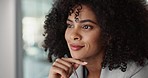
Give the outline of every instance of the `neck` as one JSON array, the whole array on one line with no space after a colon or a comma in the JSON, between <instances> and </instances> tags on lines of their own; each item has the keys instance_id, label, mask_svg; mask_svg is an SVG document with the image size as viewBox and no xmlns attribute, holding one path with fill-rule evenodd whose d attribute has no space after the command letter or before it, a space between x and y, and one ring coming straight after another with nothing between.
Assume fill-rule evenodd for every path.
<instances>
[{"instance_id":1,"label":"neck","mask_svg":"<svg viewBox=\"0 0 148 78\"><path fill-rule=\"evenodd\" d=\"M89 61L87 65L86 66L86 67L90 74L91 73L96 73L100 72L102 68L101 64L102 62L102 58L98 58L101 60L96 59L98 60Z\"/></svg>"},{"instance_id":2,"label":"neck","mask_svg":"<svg viewBox=\"0 0 148 78\"><path fill-rule=\"evenodd\" d=\"M89 59L87 59L88 65L87 63L86 67L89 73L88 76L88 78L100 78L101 71L102 67L101 64L103 60L103 55L105 54L101 53L99 54L97 55L99 56Z\"/></svg>"}]
</instances>

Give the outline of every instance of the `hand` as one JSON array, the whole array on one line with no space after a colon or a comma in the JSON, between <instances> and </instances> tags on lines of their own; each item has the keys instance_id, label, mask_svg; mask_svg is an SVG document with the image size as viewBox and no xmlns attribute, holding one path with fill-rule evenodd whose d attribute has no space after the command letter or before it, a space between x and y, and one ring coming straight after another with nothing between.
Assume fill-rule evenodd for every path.
<instances>
[{"instance_id":1,"label":"hand","mask_svg":"<svg viewBox=\"0 0 148 78\"><path fill-rule=\"evenodd\" d=\"M53 64L50 70L49 74L49 78L69 78L72 72L73 68L76 69L77 69L79 65L86 65L87 63L88 62L83 62L77 59L71 58L62 58L60 59L56 59L56 60Z\"/></svg>"}]
</instances>

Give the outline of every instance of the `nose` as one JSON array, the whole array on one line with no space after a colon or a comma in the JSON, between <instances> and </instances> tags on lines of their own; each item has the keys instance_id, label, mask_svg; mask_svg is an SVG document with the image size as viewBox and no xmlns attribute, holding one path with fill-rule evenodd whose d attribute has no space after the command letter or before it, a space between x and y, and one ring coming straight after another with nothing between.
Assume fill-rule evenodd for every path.
<instances>
[{"instance_id":1,"label":"nose","mask_svg":"<svg viewBox=\"0 0 148 78\"><path fill-rule=\"evenodd\" d=\"M79 31L77 30L73 30L70 37L72 40L81 40L82 38L82 37Z\"/></svg>"}]
</instances>

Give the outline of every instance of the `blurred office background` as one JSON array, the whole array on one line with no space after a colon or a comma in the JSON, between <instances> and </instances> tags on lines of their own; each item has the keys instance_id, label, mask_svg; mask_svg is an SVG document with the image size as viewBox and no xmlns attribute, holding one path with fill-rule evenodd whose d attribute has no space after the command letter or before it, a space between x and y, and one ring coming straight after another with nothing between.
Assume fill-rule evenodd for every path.
<instances>
[{"instance_id":1,"label":"blurred office background","mask_svg":"<svg viewBox=\"0 0 148 78\"><path fill-rule=\"evenodd\" d=\"M50 69L51 63L48 62L47 58L47 54L43 49L41 46L42 42L44 37L42 35L44 31L43 32L43 27L45 16L49 12L49 8L50 10L52 4L52 0L0 0L0 78L47 78L49 69Z\"/></svg>"},{"instance_id":2,"label":"blurred office background","mask_svg":"<svg viewBox=\"0 0 148 78\"><path fill-rule=\"evenodd\" d=\"M48 62L47 57L47 52L44 52L44 50L42 47L42 43L44 38L42 34L43 34L44 30L43 28L45 17L45 15L47 15L50 9L52 4L52 0L0 0L0 37L1 35L0 42L0 78L46 78L48 77L48 73L51 66L51 63Z\"/></svg>"},{"instance_id":3,"label":"blurred office background","mask_svg":"<svg viewBox=\"0 0 148 78\"><path fill-rule=\"evenodd\" d=\"M22 61L23 60L22 64L23 68L23 75L20 76L18 75L19 78L22 76L25 78L47 78L48 76L49 69L51 65L48 61L47 58L47 54L42 47L42 43L44 38L42 34L44 33L43 24L44 26L45 15L47 15L52 4L52 0L21 0L20 4L21 8L21 18L22 18L20 22L21 22L22 26L22 37L23 47L22 45L23 53L22 55L23 57Z\"/></svg>"}]
</instances>

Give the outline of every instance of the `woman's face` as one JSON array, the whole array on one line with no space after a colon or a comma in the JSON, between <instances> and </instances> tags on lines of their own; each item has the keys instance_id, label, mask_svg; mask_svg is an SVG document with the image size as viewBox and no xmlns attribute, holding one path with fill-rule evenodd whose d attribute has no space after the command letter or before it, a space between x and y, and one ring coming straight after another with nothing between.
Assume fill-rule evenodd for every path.
<instances>
[{"instance_id":1,"label":"woman's face","mask_svg":"<svg viewBox=\"0 0 148 78\"><path fill-rule=\"evenodd\" d=\"M98 56L99 56L100 53L102 53L101 35L101 30L96 19L96 17L92 10L88 7L84 5L82 5L82 9L81 9L78 17L76 17L80 20L76 21L75 20L75 13L70 14L67 20L67 28L65 34L65 38L67 42L68 46L69 49L72 57L76 59L85 59L94 58Z\"/></svg>"}]
</instances>

